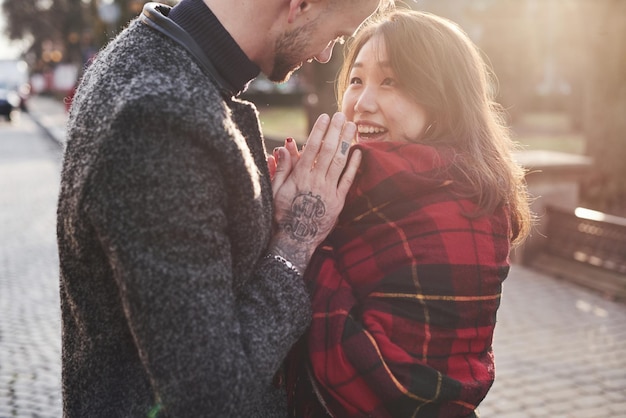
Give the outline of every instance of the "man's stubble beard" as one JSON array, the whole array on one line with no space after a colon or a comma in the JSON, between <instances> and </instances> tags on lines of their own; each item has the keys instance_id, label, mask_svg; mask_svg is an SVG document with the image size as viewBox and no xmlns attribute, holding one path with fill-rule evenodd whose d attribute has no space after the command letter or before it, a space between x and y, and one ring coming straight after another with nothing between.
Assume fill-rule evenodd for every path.
<instances>
[{"instance_id":1,"label":"man's stubble beard","mask_svg":"<svg viewBox=\"0 0 626 418\"><path fill-rule=\"evenodd\" d=\"M272 71L267 78L273 82L280 83L287 81L290 77L309 57L302 57L303 52L308 50L310 43L310 39L309 34L313 33L313 29L316 27L317 19L302 27L298 28L293 31L284 33L277 39L275 48L276 52Z\"/></svg>"}]
</instances>

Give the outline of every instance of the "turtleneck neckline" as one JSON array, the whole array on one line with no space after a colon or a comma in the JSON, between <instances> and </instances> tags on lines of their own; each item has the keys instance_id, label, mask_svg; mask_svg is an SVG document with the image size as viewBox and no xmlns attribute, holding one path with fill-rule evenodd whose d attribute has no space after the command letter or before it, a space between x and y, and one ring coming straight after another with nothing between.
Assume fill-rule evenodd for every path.
<instances>
[{"instance_id":1,"label":"turtleneck neckline","mask_svg":"<svg viewBox=\"0 0 626 418\"><path fill-rule=\"evenodd\" d=\"M173 7L167 16L186 31L200 47L210 60L222 77L243 93L247 87L248 83L260 74L260 68L250 60L232 37L205 3L201 0L183 0Z\"/></svg>"}]
</instances>

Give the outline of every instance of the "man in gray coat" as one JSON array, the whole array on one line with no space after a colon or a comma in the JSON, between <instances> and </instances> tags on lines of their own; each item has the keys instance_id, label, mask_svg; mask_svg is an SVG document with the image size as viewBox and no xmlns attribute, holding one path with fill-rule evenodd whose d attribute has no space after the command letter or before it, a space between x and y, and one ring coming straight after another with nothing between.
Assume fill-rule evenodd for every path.
<instances>
[{"instance_id":1,"label":"man in gray coat","mask_svg":"<svg viewBox=\"0 0 626 418\"><path fill-rule=\"evenodd\" d=\"M272 186L255 106L236 97L260 71L274 81L283 81L306 60L328 61L337 38L351 35L364 19L389 0L182 0L176 7L147 4L141 16L104 48L84 75L71 107L58 208L58 242L61 272L60 285L63 328L63 383L64 415L68 417L260 417L286 416L285 395L276 371L290 348L310 322L309 298L300 276L315 248L332 229L358 165L358 157L348 160L347 149L356 127L340 114L320 117L297 163L282 148Z\"/></svg>"}]
</instances>

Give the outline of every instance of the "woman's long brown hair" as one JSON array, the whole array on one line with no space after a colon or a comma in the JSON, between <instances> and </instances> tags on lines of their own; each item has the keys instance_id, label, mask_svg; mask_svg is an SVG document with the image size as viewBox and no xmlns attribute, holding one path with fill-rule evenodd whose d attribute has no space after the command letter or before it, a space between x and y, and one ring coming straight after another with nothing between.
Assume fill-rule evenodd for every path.
<instances>
[{"instance_id":1,"label":"woman's long brown hair","mask_svg":"<svg viewBox=\"0 0 626 418\"><path fill-rule=\"evenodd\" d=\"M380 36L384 40L391 66L399 83L412 98L426 108L433 125L418 142L434 145L438 143L450 145L457 151L455 167L467 181L470 197L478 203L479 210L469 216L478 216L492 212L501 204L509 206L512 228L512 243L517 244L529 234L532 222L524 169L512 158L516 147L510 136L501 107L494 100L496 89L495 78L475 45L461 28L451 21L428 13L409 10L397 10L377 17L364 25L356 36L348 45L344 62L337 84L337 94L340 109L344 93L349 85L349 74L358 53L364 44L374 36Z\"/></svg>"}]
</instances>

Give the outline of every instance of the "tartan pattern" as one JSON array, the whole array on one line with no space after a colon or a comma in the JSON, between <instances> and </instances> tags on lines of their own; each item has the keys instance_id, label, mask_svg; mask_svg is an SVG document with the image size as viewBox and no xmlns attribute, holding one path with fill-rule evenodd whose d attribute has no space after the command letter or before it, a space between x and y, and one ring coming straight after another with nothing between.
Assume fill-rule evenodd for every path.
<instances>
[{"instance_id":1,"label":"tartan pattern","mask_svg":"<svg viewBox=\"0 0 626 418\"><path fill-rule=\"evenodd\" d=\"M322 416L324 410L319 404L307 379L306 365L315 377L314 384L327 409L334 417L471 417L492 384L495 376L492 340L501 293L501 285L508 273L510 225L505 207L490 215L472 219L462 215L477 208L471 200L457 197L462 190L455 174L452 150L416 144L383 142L359 145L363 153L361 172L349 194L345 208L325 247L316 252L305 276L312 295L313 321L306 340L294 348L287 363L287 382L293 414L298 417Z\"/></svg>"}]
</instances>

